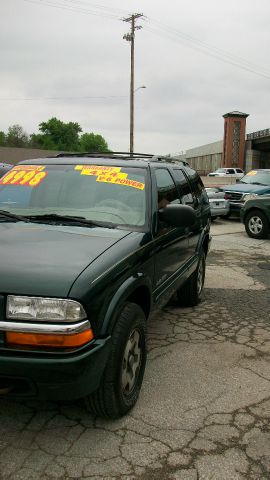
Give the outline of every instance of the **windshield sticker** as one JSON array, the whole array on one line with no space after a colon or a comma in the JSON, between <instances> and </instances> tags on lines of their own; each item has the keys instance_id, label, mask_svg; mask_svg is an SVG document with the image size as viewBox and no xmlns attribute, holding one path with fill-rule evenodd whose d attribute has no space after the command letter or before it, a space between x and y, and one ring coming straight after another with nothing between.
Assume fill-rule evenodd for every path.
<instances>
[{"instance_id":1,"label":"windshield sticker","mask_svg":"<svg viewBox=\"0 0 270 480\"><path fill-rule=\"evenodd\" d=\"M81 175L98 175L102 173L113 172L121 172L121 167L112 167L104 166L82 165L77 165L75 168L75 170L77 170L81 171Z\"/></svg>"},{"instance_id":2,"label":"windshield sticker","mask_svg":"<svg viewBox=\"0 0 270 480\"><path fill-rule=\"evenodd\" d=\"M12 168L12 172L14 170L25 170L30 171L28 170L43 171L45 169L45 165L16 165Z\"/></svg>"},{"instance_id":3,"label":"windshield sticker","mask_svg":"<svg viewBox=\"0 0 270 480\"><path fill-rule=\"evenodd\" d=\"M41 171L38 166L37 170L34 165L32 168L24 169L18 168L16 167L10 171L4 176L0 179L0 184L5 185L19 185L35 187L41 183L48 174L48 172ZM41 167L42 170L45 167Z\"/></svg>"},{"instance_id":4,"label":"windshield sticker","mask_svg":"<svg viewBox=\"0 0 270 480\"><path fill-rule=\"evenodd\" d=\"M112 174L102 175L98 176L96 181L99 182L110 183L129 186L138 189L143 190L145 185L146 184L137 181L131 180L127 178L127 174L123 173L115 173L117 174ZM126 177L123 176L125 175Z\"/></svg>"},{"instance_id":5,"label":"windshield sticker","mask_svg":"<svg viewBox=\"0 0 270 480\"><path fill-rule=\"evenodd\" d=\"M257 175L258 172L253 170L249 172L246 174L249 176Z\"/></svg>"},{"instance_id":6,"label":"windshield sticker","mask_svg":"<svg viewBox=\"0 0 270 480\"><path fill-rule=\"evenodd\" d=\"M80 165L76 165L74 169L80 171L82 175L97 176L96 181L99 182L116 184L129 186L137 189L144 190L145 184L140 182L128 179L128 174L121 172L121 167L98 166Z\"/></svg>"}]
</instances>

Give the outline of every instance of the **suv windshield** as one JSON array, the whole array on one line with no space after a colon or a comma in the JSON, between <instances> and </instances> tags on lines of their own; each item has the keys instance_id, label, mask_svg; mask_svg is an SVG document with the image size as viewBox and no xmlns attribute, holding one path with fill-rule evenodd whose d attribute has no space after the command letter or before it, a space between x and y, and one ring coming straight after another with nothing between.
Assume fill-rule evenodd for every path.
<instances>
[{"instance_id":1,"label":"suv windshield","mask_svg":"<svg viewBox=\"0 0 270 480\"><path fill-rule=\"evenodd\" d=\"M226 169L224 168L220 168L216 170L215 173L226 173Z\"/></svg>"},{"instance_id":2,"label":"suv windshield","mask_svg":"<svg viewBox=\"0 0 270 480\"><path fill-rule=\"evenodd\" d=\"M98 165L18 165L8 172L0 181L0 210L23 216L35 216L46 215L43 220L48 222L48 215L54 214L63 216L79 217L89 220L122 226L143 227L146 221L146 198L145 187L147 170L140 168L128 168Z\"/></svg>"},{"instance_id":3,"label":"suv windshield","mask_svg":"<svg viewBox=\"0 0 270 480\"><path fill-rule=\"evenodd\" d=\"M260 171L252 170L243 177L241 178L240 183L254 184L270 186L270 171L264 172Z\"/></svg>"}]
</instances>

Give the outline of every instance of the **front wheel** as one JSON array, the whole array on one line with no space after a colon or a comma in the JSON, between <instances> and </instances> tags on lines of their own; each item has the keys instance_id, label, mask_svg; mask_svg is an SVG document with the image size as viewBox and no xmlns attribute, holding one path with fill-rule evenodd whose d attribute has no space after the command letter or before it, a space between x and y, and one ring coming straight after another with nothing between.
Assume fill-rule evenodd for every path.
<instances>
[{"instance_id":1,"label":"front wheel","mask_svg":"<svg viewBox=\"0 0 270 480\"><path fill-rule=\"evenodd\" d=\"M245 219L245 228L247 233L251 238L255 238L259 239L266 238L269 232L269 225L266 217L262 211L258 210L254 210L247 214L247 215Z\"/></svg>"},{"instance_id":2,"label":"front wheel","mask_svg":"<svg viewBox=\"0 0 270 480\"><path fill-rule=\"evenodd\" d=\"M87 397L86 401L92 412L100 417L109 418L117 418L122 416L128 412L135 404L138 398L144 374L147 353L146 352L146 319L143 310L136 304L132 303L128 303L123 307L115 326L112 335L112 348L102 380L98 390Z\"/></svg>"},{"instance_id":3,"label":"front wheel","mask_svg":"<svg viewBox=\"0 0 270 480\"><path fill-rule=\"evenodd\" d=\"M188 280L177 292L178 301L181 306L190 307L197 305L201 299L203 289L205 277L205 254L203 250L200 254L198 265L195 271Z\"/></svg>"}]
</instances>

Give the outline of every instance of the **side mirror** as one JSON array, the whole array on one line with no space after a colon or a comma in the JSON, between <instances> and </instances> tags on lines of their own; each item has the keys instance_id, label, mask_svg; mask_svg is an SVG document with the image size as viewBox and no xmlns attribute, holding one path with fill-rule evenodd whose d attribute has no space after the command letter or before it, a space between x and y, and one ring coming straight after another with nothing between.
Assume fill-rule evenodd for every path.
<instances>
[{"instance_id":1,"label":"side mirror","mask_svg":"<svg viewBox=\"0 0 270 480\"><path fill-rule=\"evenodd\" d=\"M171 204L159 210L158 213L160 221L164 222L173 227L189 227L193 225L196 221L197 217L195 212L193 208L187 205Z\"/></svg>"}]
</instances>

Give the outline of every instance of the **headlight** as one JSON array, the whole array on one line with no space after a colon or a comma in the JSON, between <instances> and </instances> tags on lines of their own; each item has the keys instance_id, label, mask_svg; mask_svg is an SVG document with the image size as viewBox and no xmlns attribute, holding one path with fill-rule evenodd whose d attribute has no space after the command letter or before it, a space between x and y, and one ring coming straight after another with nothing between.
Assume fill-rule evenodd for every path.
<instances>
[{"instance_id":1,"label":"headlight","mask_svg":"<svg viewBox=\"0 0 270 480\"><path fill-rule=\"evenodd\" d=\"M37 321L72 322L78 321L86 318L86 314L84 309L81 304L73 300L35 297L19 296L8 295L7 300L6 316L10 319L29 320Z\"/></svg>"},{"instance_id":2,"label":"headlight","mask_svg":"<svg viewBox=\"0 0 270 480\"><path fill-rule=\"evenodd\" d=\"M244 203L245 202L248 200L255 199L258 195L254 193L250 194L247 194L243 196Z\"/></svg>"}]
</instances>

